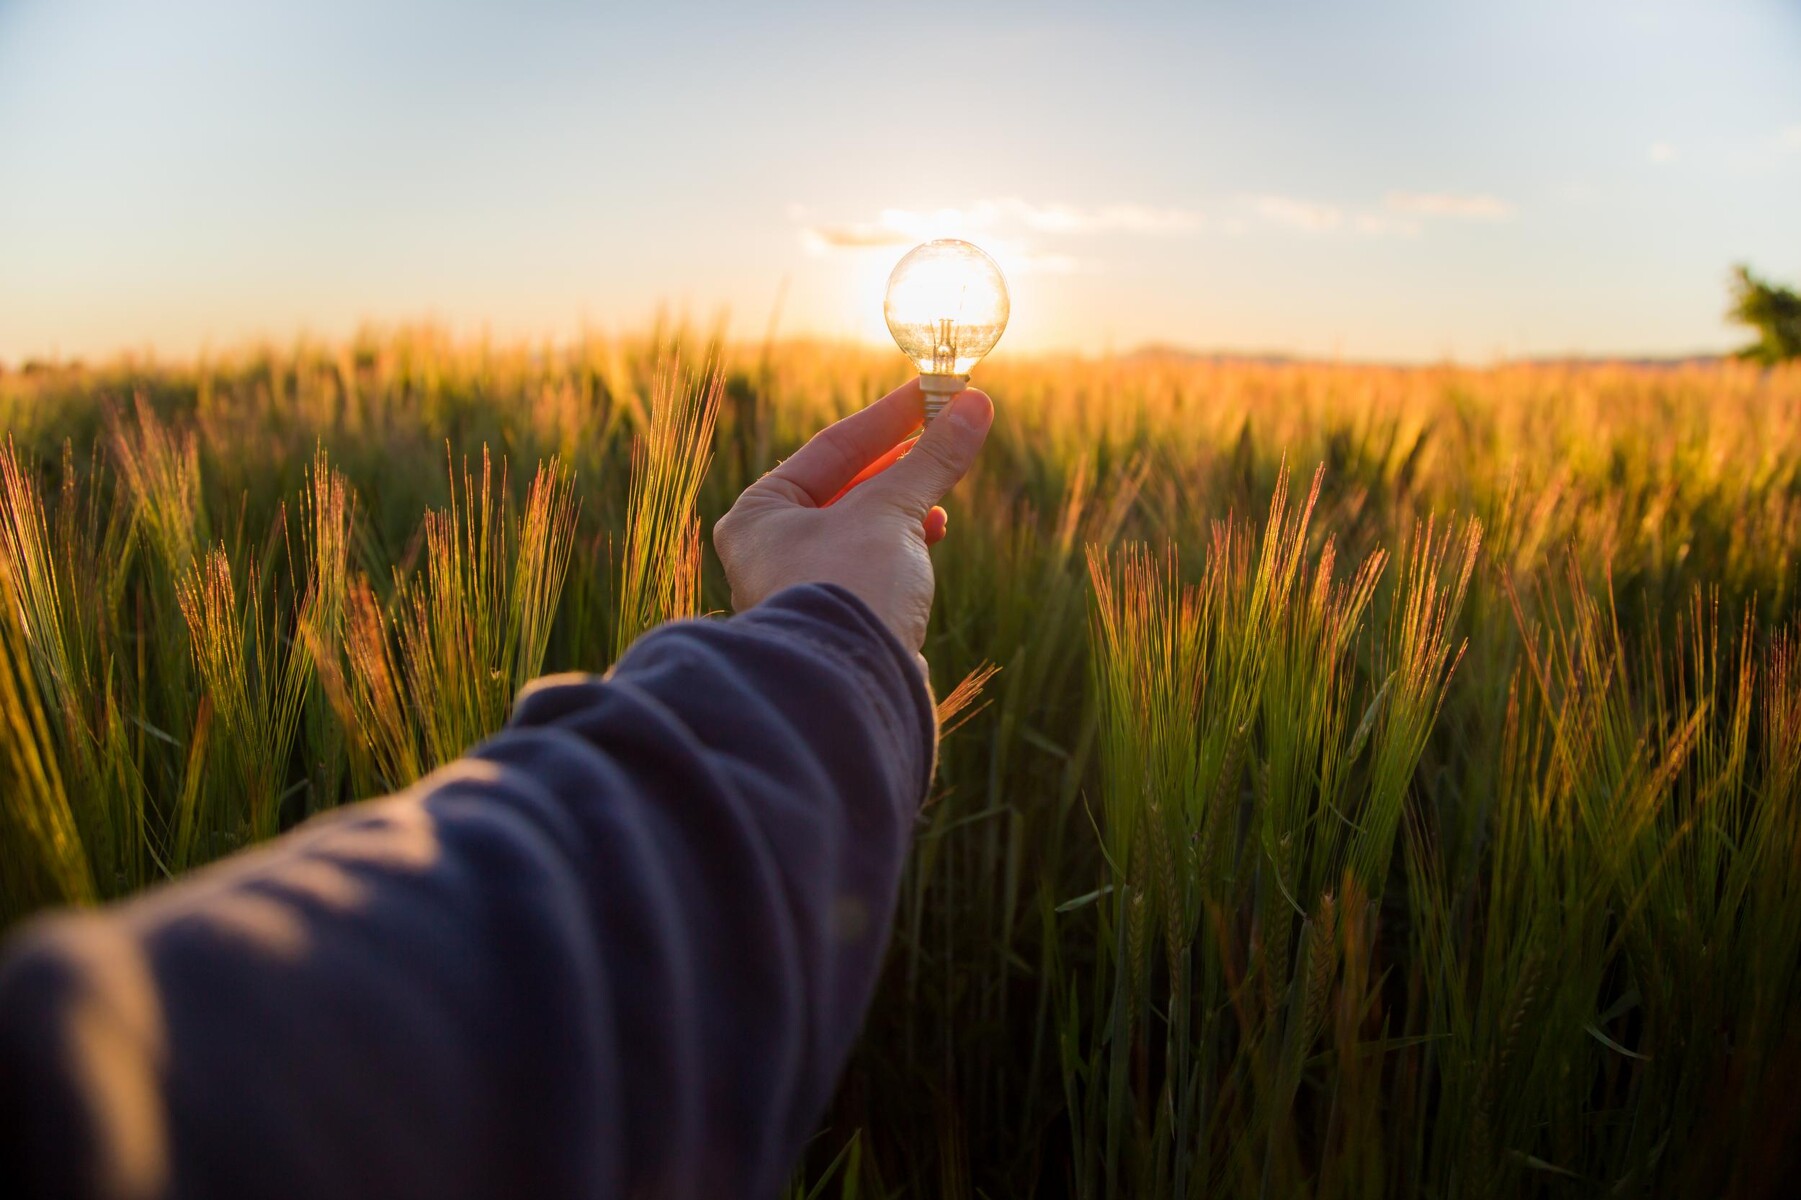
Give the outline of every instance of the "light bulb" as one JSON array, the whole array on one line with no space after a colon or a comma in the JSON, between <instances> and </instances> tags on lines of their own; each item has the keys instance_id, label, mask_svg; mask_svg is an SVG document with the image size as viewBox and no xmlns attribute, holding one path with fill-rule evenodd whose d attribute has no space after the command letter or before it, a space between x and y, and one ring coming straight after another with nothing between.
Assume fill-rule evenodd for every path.
<instances>
[{"instance_id":1,"label":"light bulb","mask_svg":"<svg viewBox=\"0 0 1801 1200\"><path fill-rule=\"evenodd\" d=\"M898 346L917 366L925 398L927 424L966 383L970 369L993 349L1005 329L1011 308L1005 279L995 262L977 246L959 239L940 239L915 247L898 262L889 279L884 306L888 327Z\"/></svg>"}]
</instances>

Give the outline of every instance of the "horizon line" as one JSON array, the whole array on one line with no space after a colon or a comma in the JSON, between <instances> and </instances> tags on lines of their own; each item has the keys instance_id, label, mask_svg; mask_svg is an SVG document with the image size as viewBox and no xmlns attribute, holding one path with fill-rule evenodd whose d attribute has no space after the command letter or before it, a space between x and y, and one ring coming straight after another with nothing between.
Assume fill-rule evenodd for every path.
<instances>
[{"instance_id":1,"label":"horizon line","mask_svg":"<svg viewBox=\"0 0 1801 1200\"><path fill-rule=\"evenodd\" d=\"M215 342L204 338L193 350L164 351L155 346L124 343L97 354L36 353L0 355L0 374L28 374L125 366L195 366L270 353L296 354L309 348L352 347L362 342L428 338L463 346L482 346L512 351L566 353L590 342L700 342L737 351L763 351L782 346L809 346L900 353L886 342L847 334L796 333L759 337L726 337L722 318L706 324L688 317L667 319L660 315L647 325L615 329L585 328L576 333L496 336L485 326L461 330L442 320L365 321L346 335L322 335L303 327L287 335L255 334ZM1123 349L1091 350L1045 346L1011 351L1002 346L993 357L1024 362L1062 360L1095 363L1158 358L1229 363L1363 367L1488 369L1518 365L1605 365L1674 366L1737 361L1737 349L1601 352L1581 350L1519 354L1408 356L1325 354L1289 349L1206 346L1152 338Z\"/></svg>"}]
</instances>

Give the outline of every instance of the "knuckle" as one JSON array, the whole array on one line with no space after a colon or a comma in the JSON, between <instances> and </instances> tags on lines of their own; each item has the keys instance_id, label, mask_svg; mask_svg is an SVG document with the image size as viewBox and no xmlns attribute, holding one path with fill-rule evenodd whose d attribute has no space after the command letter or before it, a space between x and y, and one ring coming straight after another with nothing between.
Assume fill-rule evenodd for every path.
<instances>
[{"instance_id":1,"label":"knuckle","mask_svg":"<svg viewBox=\"0 0 1801 1200\"><path fill-rule=\"evenodd\" d=\"M712 538L715 551L723 563L729 564L735 559L740 542L744 536L744 517L734 509L720 518L713 526Z\"/></svg>"},{"instance_id":2,"label":"knuckle","mask_svg":"<svg viewBox=\"0 0 1801 1200\"><path fill-rule=\"evenodd\" d=\"M736 507L741 508L747 505L754 505L765 508L778 507L813 507L813 502L804 488L789 478L775 472L769 472L748 487Z\"/></svg>"}]
</instances>

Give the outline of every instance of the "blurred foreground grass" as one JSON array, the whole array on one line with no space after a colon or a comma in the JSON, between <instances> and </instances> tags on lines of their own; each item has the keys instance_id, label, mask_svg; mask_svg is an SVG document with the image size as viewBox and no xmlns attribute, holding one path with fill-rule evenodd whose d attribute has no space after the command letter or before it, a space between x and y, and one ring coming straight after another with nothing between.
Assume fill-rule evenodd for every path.
<instances>
[{"instance_id":1,"label":"blurred foreground grass","mask_svg":"<svg viewBox=\"0 0 1801 1200\"><path fill-rule=\"evenodd\" d=\"M995 362L981 372L1000 414L984 461L953 498L929 653L940 695L988 663L999 668L947 738L906 881L885 983L850 1072L796 1183L797 1195L1785 1195L1801 1118L1801 682L1793 553L1801 543L1801 370L1717 365L1405 369L1142 359ZM903 382L896 355L816 344L736 349L672 332L553 351L454 343L420 331L193 363L0 373L8 445L0 471L0 916L126 894L351 799L403 785L497 727L518 684L545 669L603 669L644 627L726 601L702 534L741 488L826 421Z\"/></svg>"}]
</instances>

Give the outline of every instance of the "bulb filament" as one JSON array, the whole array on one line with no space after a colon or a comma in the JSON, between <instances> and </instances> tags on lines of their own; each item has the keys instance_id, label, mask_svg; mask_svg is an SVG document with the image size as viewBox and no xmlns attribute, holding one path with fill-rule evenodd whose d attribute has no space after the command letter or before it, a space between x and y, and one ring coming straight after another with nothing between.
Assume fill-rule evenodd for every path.
<instances>
[{"instance_id":1,"label":"bulb filament","mask_svg":"<svg viewBox=\"0 0 1801 1200\"><path fill-rule=\"evenodd\" d=\"M956 374L957 344L955 320L951 318L942 318L937 321L937 333L934 350L932 374L945 375Z\"/></svg>"}]
</instances>

